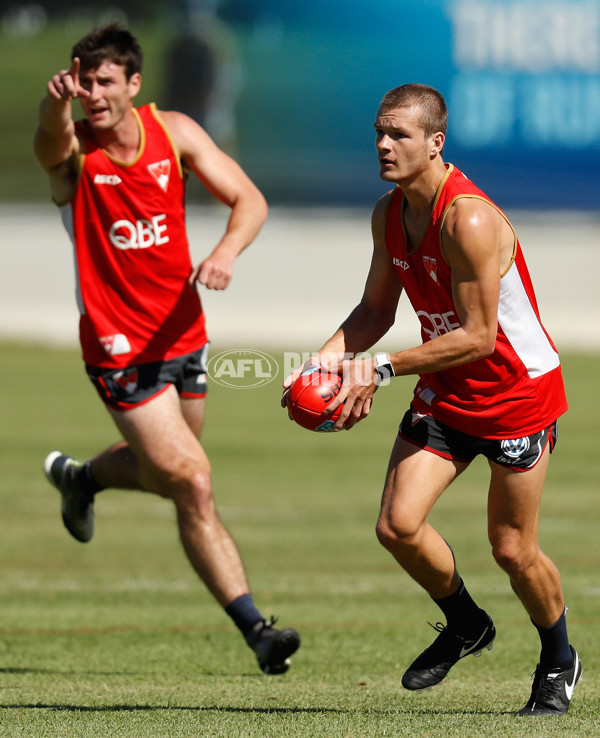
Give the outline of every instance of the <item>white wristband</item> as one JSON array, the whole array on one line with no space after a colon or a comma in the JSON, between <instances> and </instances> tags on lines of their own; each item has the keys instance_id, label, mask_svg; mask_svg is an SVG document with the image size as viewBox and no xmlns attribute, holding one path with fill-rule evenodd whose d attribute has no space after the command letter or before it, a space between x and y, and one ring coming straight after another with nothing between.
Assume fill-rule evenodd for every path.
<instances>
[{"instance_id":1,"label":"white wristband","mask_svg":"<svg viewBox=\"0 0 600 738\"><path fill-rule=\"evenodd\" d=\"M375 370L378 380L376 381L377 385L385 385L389 384L390 379L395 376L394 370L388 353L377 353L374 357Z\"/></svg>"}]
</instances>

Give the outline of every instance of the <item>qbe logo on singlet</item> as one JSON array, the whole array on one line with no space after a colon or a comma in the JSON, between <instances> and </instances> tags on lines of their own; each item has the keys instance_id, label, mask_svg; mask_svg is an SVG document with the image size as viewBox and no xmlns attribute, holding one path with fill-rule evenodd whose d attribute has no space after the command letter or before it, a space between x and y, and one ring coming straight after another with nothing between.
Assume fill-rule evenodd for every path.
<instances>
[{"instance_id":1,"label":"qbe logo on singlet","mask_svg":"<svg viewBox=\"0 0 600 738\"><path fill-rule=\"evenodd\" d=\"M420 309L417 314L422 326L423 330L428 334L431 339L450 332L460 327L462 325L453 310L442 313L428 313Z\"/></svg>"},{"instance_id":2,"label":"qbe logo on singlet","mask_svg":"<svg viewBox=\"0 0 600 738\"><path fill-rule=\"evenodd\" d=\"M109 231L109 238L113 246L121 250L146 248L167 243L169 240L167 233L166 214L161 214L153 217L149 220L145 219L141 219L133 222L126 220L119 220L112 224Z\"/></svg>"}]
</instances>

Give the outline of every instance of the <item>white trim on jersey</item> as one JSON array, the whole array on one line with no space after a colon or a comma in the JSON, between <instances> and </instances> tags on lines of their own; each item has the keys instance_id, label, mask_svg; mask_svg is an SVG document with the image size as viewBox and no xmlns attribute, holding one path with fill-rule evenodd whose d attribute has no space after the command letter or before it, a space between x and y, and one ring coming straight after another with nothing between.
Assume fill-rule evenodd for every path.
<instances>
[{"instance_id":1,"label":"white trim on jersey","mask_svg":"<svg viewBox=\"0 0 600 738\"><path fill-rule=\"evenodd\" d=\"M67 232L73 246L75 270L76 295L76 299L79 312L82 316L86 313L80 286L79 272L74 236L73 213L71 203L67 203L67 204L59 206L59 210L64 227Z\"/></svg>"},{"instance_id":2,"label":"white trim on jersey","mask_svg":"<svg viewBox=\"0 0 600 738\"><path fill-rule=\"evenodd\" d=\"M539 377L557 368L560 364L559 356L549 340L534 310L518 270L517 262L513 262L511 267L501 280L500 297L498 311L498 323L519 358L523 363L531 378Z\"/></svg>"}]
</instances>

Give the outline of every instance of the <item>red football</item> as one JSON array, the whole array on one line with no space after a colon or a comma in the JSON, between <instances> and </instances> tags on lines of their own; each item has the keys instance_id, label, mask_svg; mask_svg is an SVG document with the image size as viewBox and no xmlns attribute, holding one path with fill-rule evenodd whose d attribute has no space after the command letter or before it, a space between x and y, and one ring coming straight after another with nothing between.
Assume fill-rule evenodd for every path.
<instances>
[{"instance_id":1,"label":"red football","mask_svg":"<svg viewBox=\"0 0 600 738\"><path fill-rule=\"evenodd\" d=\"M337 374L329 374L317 368L315 370L304 373L297 378L290 388L287 398L287 407L290 418L305 429L321 432L331 432L343 406L342 404L331 414L324 415L324 410L335 398L339 394L342 384L342 378Z\"/></svg>"}]
</instances>

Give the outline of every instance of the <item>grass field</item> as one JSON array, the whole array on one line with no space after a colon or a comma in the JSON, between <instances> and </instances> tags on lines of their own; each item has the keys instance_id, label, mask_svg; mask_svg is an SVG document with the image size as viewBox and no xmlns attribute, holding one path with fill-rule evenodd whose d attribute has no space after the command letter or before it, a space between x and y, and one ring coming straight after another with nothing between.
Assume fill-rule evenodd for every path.
<instances>
[{"instance_id":1,"label":"grass field","mask_svg":"<svg viewBox=\"0 0 600 738\"><path fill-rule=\"evenodd\" d=\"M204 442L213 463L217 498L222 516L241 547L258 607L301 631L303 644L288 675L264 678L237 632L192 574L178 543L171 505L148 496L107 491L98 498L96 536L89 545L78 544L65 533L59 518L59 497L44 479L40 463L54 447L85 458L115 438L111 424L85 378L77 351L3 344L0 368L2 417L0 452L2 475L1 515L0 736L225 736L348 737L379 736L600 736L600 648L598 540L600 455L597 449L597 356L565 355L563 360L571 409L561 422L561 438L552 463L541 519L541 543L560 567L569 610L570 635L583 660L584 673L569 715L560 719L516 719L511 713L526 702L539 649L535 632L491 557L485 533L486 464L477 462L441 500L433 521L453 545L469 589L495 619L499 634L493 652L459 662L442 688L417 695L404 691L399 683L405 665L433 638L426 621L439 620L439 612L378 545L373 532L383 474L397 422L408 401L413 380L398 379L378 393L372 416L350 433L321 436L304 431L290 423L278 405L279 391L275 383L251 391L211 387Z\"/></svg>"}]
</instances>

